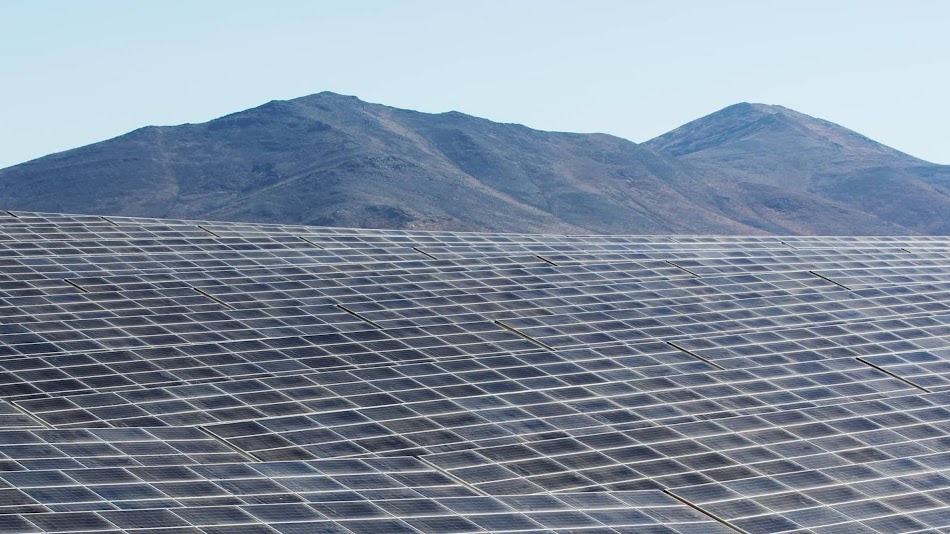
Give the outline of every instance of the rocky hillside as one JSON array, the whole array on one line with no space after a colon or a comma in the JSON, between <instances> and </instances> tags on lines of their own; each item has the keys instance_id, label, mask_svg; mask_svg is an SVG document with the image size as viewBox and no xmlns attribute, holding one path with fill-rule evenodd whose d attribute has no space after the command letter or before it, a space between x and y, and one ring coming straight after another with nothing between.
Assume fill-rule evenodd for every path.
<instances>
[{"instance_id":1,"label":"rocky hillside","mask_svg":"<svg viewBox=\"0 0 950 534\"><path fill-rule=\"evenodd\" d=\"M810 197L856 209L879 220L898 225L915 234L950 234L950 166L935 165L895 150L833 123L808 116L783 107L744 103L735 105L692 122L645 143L650 148L706 170L714 182L702 185L712 201L724 191L727 197L737 197L743 189L753 193L746 203L748 208L773 206L791 220L798 208L809 209L798 200ZM873 233L858 226L846 233ZM808 225L798 228L797 233L812 233ZM723 209L726 214L734 213L729 209Z\"/></svg>"},{"instance_id":2,"label":"rocky hillside","mask_svg":"<svg viewBox=\"0 0 950 534\"><path fill-rule=\"evenodd\" d=\"M740 103L640 145L608 135L544 132L513 124L502 124L458 113L428 114L363 102L355 97L321 93L288 101L276 101L201 124L142 128L126 135L0 170L0 205L2 209L365 227L571 233L742 233L861 234L948 233L950 205L948 168L912 158L833 124L775 106Z\"/></svg>"}]
</instances>

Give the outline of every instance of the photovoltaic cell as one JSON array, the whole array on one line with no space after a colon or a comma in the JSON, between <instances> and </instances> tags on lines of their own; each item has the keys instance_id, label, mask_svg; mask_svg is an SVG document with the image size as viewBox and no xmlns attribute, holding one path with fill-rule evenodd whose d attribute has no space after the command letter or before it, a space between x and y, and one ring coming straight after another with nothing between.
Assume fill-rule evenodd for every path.
<instances>
[{"instance_id":1,"label":"photovoltaic cell","mask_svg":"<svg viewBox=\"0 0 950 534\"><path fill-rule=\"evenodd\" d=\"M563 236L327 228L16 212L0 218L0 531L5 532L652 532L950 532L950 240L944 237Z\"/></svg>"}]
</instances>

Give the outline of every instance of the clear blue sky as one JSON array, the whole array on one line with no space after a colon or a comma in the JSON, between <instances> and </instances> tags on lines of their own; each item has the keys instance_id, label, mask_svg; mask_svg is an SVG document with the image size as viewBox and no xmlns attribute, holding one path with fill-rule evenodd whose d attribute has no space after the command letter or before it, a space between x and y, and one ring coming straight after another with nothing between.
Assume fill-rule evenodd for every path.
<instances>
[{"instance_id":1,"label":"clear blue sky","mask_svg":"<svg viewBox=\"0 0 950 534\"><path fill-rule=\"evenodd\" d=\"M931 161L950 164L950 29L950 2L944 1L623 1L344 1L71 1L0 0L0 167L115 136L141 126L199 122L267 102L328 90L394 106L433 112L453 110L547 130L606 132L640 142L740 100L778 104L837 122L894 147Z\"/></svg>"}]
</instances>

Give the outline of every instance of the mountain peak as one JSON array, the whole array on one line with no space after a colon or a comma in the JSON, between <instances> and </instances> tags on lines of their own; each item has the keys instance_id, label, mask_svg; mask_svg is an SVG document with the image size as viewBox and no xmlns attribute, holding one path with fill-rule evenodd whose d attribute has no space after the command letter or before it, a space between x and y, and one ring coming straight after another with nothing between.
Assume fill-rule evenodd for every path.
<instances>
[{"instance_id":1,"label":"mountain peak","mask_svg":"<svg viewBox=\"0 0 950 534\"><path fill-rule=\"evenodd\" d=\"M778 112L783 109L788 109L781 106L759 103L741 102L726 107L710 115L710 116L718 114L737 114L760 113L765 113L770 114Z\"/></svg>"},{"instance_id":2,"label":"mountain peak","mask_svg":"<svg viewBox=\"0 0 950 534\"><path fill-rule=\"evenodd\" d=\"M829 150L846 151L853 157L868 157L870 161L879 156L897 157L920 163L917 159L881 144L842 126L778 105L742 102L725 108L695 120L645 143L654 149L676 157L690 156L701 152L737 149L762 152L791 154L823 147Z\"/></svg>"},{"instance_id":3,"label":"mountain peak","mask_svg":"<svg viewBox=\"0 0 950 534\"><path fill-rule=\"evenodd\" d=\"M320 108L325 110L330 109L361 108L368 105L373 105L353 95L346 95L329 91L323 91L316 93L283 101L278 101L289 105Z\"/></svg>"},{"instance_id":4,"label":"mountain peak","mask_svg":"<svg viewBox=\"0 0 950 534\"><path fill-rule=\"evenodd\" d=\"M782 125L786 127L796 124L809 129L835 129L839 131L852 131L837 124L818 118L809 115L781 105L773 104L742 102L727 107L699 119L690 124L702 121L709 123L717 121L725 122L734 121L741 121L752 123L765 120L762 125L771 125L775 127Z\"/></svg>"},{"instance_id":5,"label":"mountain peak","mask_svg":"<svg viewBox=\"0 0 950 534\"><path fill-rule=\"evenodd\" d=\"M329 91L322 91L320 92L295 98L288 100L290 102L296 102L327 101L359 102L364 102L356 96L350 95L346 95Z\"/></svg>"}]
</instances>

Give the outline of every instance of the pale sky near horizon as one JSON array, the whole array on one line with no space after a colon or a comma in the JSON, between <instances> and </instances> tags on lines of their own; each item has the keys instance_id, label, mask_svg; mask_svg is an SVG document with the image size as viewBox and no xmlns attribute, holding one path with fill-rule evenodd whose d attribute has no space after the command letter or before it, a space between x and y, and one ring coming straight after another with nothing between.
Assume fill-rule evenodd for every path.
<instances>
[{"instance_id":1,"label":"pale sky near horizon","mask_svg":"<svg viewBox=\"0 0 950 534\"><path fill-rule=\"evenodd\" d=\"M778 104L844 125L885 144L932 162L949 164L950 84L950 1L875 1L605 1L345 1L97 0L75 1L0 0L0 168L126 133L141 126L200 122L276 99L287 99L327 90L393 106L431 112L455 110L501 122L513 122L544 130L611 133L638 143L741 100Z\"/></svg>"}]
</instances>

